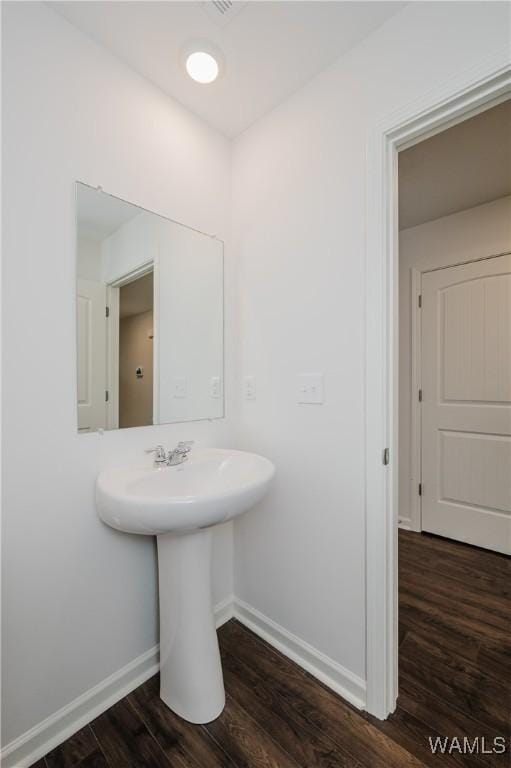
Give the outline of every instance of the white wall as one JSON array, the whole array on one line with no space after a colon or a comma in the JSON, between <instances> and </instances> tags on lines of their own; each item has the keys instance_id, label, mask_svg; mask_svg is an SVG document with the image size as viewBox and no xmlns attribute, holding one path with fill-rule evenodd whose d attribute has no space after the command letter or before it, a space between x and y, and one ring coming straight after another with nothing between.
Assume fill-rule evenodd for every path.
<instances>
[{"instance_id":1,"label":"white wall","mask_svg":"<svg viewBox=\"0 0 511 768\"><path fill-rule=\"evenodd\" d=\"M103 51L42 3L3 3L3 200L4 318L4 425L3 566L3 741L4 745L145 651L156 643L156 564L153 539L119 534L100 523L93 504L96 472L109 465L141 461L144 448L190 438L205 444L228 445L235 443L232 396L225 420L83 435L76 432L75 301L75 180L80 180L152 210L229 240L230 151L228 142ZM223 528L215 539L214 596L216 601L231 593L231 530ZM233 393L233 259L226 247L227 316L227 389Z\"/></svg>"},{"instance_id":2,"label":"white wall","mask_svg":"<svg viewBox=\"0 0 511 768\"><path fill-rule=\"evenodd\" d=\"M508 6L502 3L411 3L371 36L241 136L235 143L233 191L236 253L240 270L240 302L241 374L257 376L257 400L242 402L243 445L267 454L278 466L274 489L258 509L235 522L235 592L242 599L355 674L365 678L364 364L365 250L365 160L367 132L380 119L497 51L508 49ZM299 406L296 402L297 375L302 372L325 372L326 397L324 406Z\"/></svg>"},{"instance_id":3,"label":"white wall","mask_svg":"<svg viewBox=\"0 0 511 768\"><path fill-rule=\"evenodd\" d=\"M511 250L511 197L507 197L468 210L401 231L399 249L399 311L400 315L399 342L400 348L399 383L399 519L406 526L410 526L411 482L411 471L410 458L412 451L410 425L412 404L411 391L412 358L411 353L411 314L412 310L411 277L413 268L424 271L502 253Z\"/></svg>"},{"instance_id":4,"label":"white wall","mask_svg":"<svg viewBox=\"0 0 511 768\"><path fill-rule=\"evenodd\" d=\"M159 365L157 404L159 422L185 421L198 414L214 419L222 417L224 410L223 396L212 397L212 378L218 378L222 390L223 382L222 349L223 325L223 244L217 240L171 222L165 221L160 225L160 251L158 261L156 331ZM173 385L176 378L185 381L185 397L176 397Z\"/></svg>"}]
</instances>

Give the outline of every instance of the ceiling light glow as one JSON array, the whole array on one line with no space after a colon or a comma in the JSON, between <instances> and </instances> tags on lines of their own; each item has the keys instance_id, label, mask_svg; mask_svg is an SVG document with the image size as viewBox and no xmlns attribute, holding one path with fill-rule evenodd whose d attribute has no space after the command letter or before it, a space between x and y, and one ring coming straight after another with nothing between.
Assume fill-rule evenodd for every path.
<instances>
[{"instance_id":1,"label":"ceiling light glow","mask_svg":"<svg viewBox=\"0 0 511 768\"><path fill-rule=\"evenodd\" d=\"M195 51L188 56L186 60L186 69L190 77L197 82L203 84L207 84L211 83L217 79L219 72L219 66L217 60L210 54L204 51Z\"/></svg>"}]
</instances>

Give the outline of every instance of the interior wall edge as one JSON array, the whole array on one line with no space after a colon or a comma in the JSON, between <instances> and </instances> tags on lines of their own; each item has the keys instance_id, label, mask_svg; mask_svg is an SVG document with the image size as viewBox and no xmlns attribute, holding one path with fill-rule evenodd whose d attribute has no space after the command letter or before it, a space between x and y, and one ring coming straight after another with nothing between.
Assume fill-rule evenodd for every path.
<instances>
[{"instance_id":1,"label":"interior wall edge","mask_svg":"<svg viewBox=\"0 0 511 768\"><path fill-rule=\"evenodd\" d=\"M241 599L234 597L234 618L323 683L329 688L360 710L365 709L366 699L366 682L361 678L283 627Z\"/></svg>"}]
</instances>

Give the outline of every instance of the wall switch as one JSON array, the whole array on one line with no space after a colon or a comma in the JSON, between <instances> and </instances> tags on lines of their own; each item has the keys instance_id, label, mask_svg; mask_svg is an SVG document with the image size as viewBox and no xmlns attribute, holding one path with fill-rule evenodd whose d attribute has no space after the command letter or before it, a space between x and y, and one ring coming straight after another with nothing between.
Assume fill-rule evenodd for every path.
<instances>
[{"instance_id":1,"label":"wall switch","mask_svg":"<svg viewBox=\"0 0 511 768\"><path fill-rule=\"evenodd\" d=\"M217 399L221 398L221 379L217 376L213 376L211 379L211 397Z\"/></svg>"},{"instance_id":2,"label":"wall switch","mask_svg":"<svg viewBox=\"0 0 511 768\"><path fill-rule=\"evenodd\" d=\"M172 382L172 398L186 398L187 394L187 381L185 377L173 377Z\"/></svg>"},{"instance_id":3,"label":"wall switch","mask_svg":"<svg viewBox=\"0 0 511 768\"><path fill-rule=\"evenodd\" d=\"M244 391L244 396L245 400L256 400L256 380L254 376L246 376L244 379L243 389Z\"/></svg>"},{"instance_id":4,"label":"wall switch","mask_svg":"<svg viewBox=\"0 0 511 768\"><path fill-rule=\"evenodd\" d=\"M298 378L298 403L303 404L322 404L324 401L324 379L323 374L301 374Z\"/></svg>"}]
</instances>

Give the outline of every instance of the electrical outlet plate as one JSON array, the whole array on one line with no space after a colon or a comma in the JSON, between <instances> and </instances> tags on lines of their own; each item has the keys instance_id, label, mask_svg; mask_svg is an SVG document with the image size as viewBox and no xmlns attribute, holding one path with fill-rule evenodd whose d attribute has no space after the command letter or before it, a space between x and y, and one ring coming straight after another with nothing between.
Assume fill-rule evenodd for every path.
<instances>
[{"instance_id":1,"label":"electrical outlet plate","mask_svg":"<svg viewBox=\"0 0 511 768\"><path fill-rule=\"evenodd\" d=\"M213 376L211 379L211 397L218 400L221 396L221 379L217 376Z\"/></svg>"},{"instance_id":2,"label":"electrical outlet plate","mask_svg":"<svg viewBox=\"0 0 511 768\"><path fill-rule=\"evenodd\" d=\"M245 400L256 400L256 380L254 376L246 376L244 379L244 396Z\"/></svg>"},{"instance_id":3,"label":"electrical outlet plate","mask_svg":"<svg viewBox=\"0 0 511 768\"><path fill-rule=\"evenodd\" d=\"M185 377L174 377L172 381L172 398L186 398L187 394L187 381Z\"/></svg>"},{"instance_id":4,"label":"electrical outlet plate","mask_svg":"<svg viewBox=\"0 0 511 768\"><path fill-rule=\"evenodd\" d=\"M322 404L324 401L324 379L323 374L301 374L298 378L298 404Z\"/></svg>"}]
</instances>

